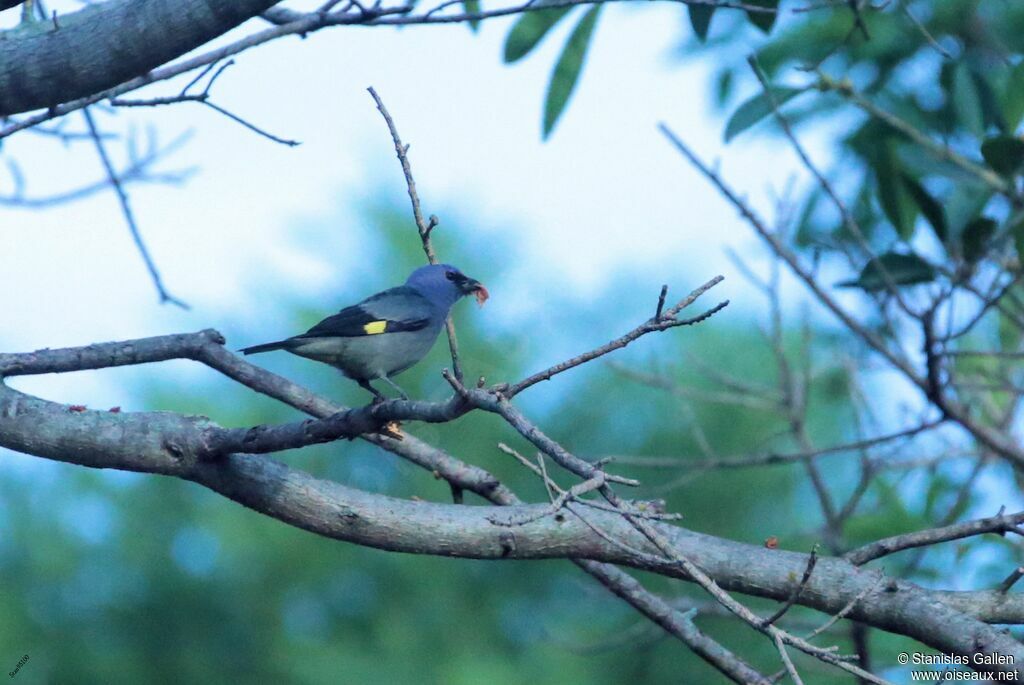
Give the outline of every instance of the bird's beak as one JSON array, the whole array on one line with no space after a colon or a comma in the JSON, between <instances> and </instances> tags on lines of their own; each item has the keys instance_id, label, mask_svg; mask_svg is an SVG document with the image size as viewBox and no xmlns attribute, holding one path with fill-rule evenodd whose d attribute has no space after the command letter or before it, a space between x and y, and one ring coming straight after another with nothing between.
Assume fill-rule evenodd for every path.
<instances>
[{"instance_id":1,"label":"bird's beak","mask_svg":"<svg viewBox=\"0 0 1024 685\"><path fill-rule=\"evenodd\" d=\"M459 285L464 295L474 294L478 303L481 307L489 297L489 293L487 289L483 284L476 280L468 277L464 282Z\"/></svg>"}]
</instances>

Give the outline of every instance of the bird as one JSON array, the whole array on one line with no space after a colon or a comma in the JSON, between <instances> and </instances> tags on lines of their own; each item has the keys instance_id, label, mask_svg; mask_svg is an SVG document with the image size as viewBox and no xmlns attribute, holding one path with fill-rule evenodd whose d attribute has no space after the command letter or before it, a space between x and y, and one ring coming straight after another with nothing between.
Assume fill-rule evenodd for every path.
<instances>
[{"instance_id":1,"label":"bird","mask_svg":"<svg viewBox=\"0 0 1024 685\"><path fill-rule=\"evenodd\" d=\"M378 379L392 386L404 400L409 396L394 382L393 377L408 369L425 357L436 341L452 306L464 296L474 295L481 307L489 297L488 289L477 280L464 275L460 269L448 264L432 264L415 269L402 285L379 292L322 320L304 333L286 339L240 349L246 355L281 350L333 366L372 394L376 403L387 398L369 383Z\"/></svg>"}]
</instances>

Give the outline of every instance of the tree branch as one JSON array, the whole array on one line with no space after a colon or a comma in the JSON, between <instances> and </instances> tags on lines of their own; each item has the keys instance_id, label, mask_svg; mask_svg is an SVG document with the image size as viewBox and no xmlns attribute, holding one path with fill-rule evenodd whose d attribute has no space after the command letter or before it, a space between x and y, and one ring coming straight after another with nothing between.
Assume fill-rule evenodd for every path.
<instances>
[{"instance_id":1,"label":"tree branch","mask_svg":"<svg viewBox=\"0 0 1024 685\"><path fill-rule=\"evenodd\" d=\"M55 105L103 91L133 79L146 80L148 72L204 44L273 6L279 0L107 0L61 16L58 30L48 23L34 22L4 32L0 41L0 117Z\"/></svg>"},{"instance_id":2,"label":"tree branch","mask_svg":"<svg viewBox=\"0 0 1024 685\"><path fill-rule=\"evenodd\" d=\"M695 168L700 171L741 214L747 222L813 295L817 301L841 321L853 334L885 359L889 364L927 397L929 392L928 380L916 371L911 362L903 355L889 348L880 336L859 321L831 295L825 289L815 276L803 263L799 256L783 243L780 237L770 230L744 199L731 188L718 173L706 164L677 136L664 124L660 124L659 129L669 141ZM1007 460L1019 469L1024 469L1024 449L999 432L975 420L961 403L946 400L943 410L945 415L969 433L980 443Z\"/></svg>"},{"instance_id":3,"label":"tree branch","mask_svg":"<svg viewBox=\"0 0 1024 685\"><path fill-rule=\"evenodd\" d=\"M857 567L876 559L904 550L989 533L1004 534L1008 532L1014 532L1020 535L1024 535L1020 527L1024 520L1024 511L1013 514L999 515L938 528L934 528L881 539L848 552L844 557Z\"/></svg>"},{"instance_id":4,"label":"tree branch","mask_svg":"<svg viewBox=\"0 0 1024 685\"><path fill-rule=\"evenodd\" d=\"M541 516L514 529L495 524L488 508L405 501L355 490L301 473L266 457L233 454L216 461L202 461L205 434L215 425L207 419L160 412L134 414L81 410L31 397L0 383L0 445L23 452L97 468L114 468L172 475L197 482L262 513L325 536L390 550L479 558L581 558L626 565L689 580L688 573L670 559L659 558L650 542L619 514L594 510L587 517L630 547L648 552L639 558L620 544L613 544L576 519ZM998 611L1002 621L1014 614L1024 622L1024 602L1010 593L939 593L893 579L864 595L849 612L849 618L909 636L950 654L989 650L1012 655L1024 664L1024 646L979 622L989 618L982 611ZM292 402L323 411L335 409L296 391L292 384L236 358L221 347L221 338L213 331L18 355L0 354L0 377L116 366L178 358L194 358L215 367L231 369L227 374L262 392L291 397ZM700 560L700 569L724 589L784 601L792 594L792 577L799 577L809 562L806 555L732 542L645 520L682 555ZM844 559L820 558L796 603L835 615L879 580L876 572L859 570ZM507 516L521 521L547 510L548 505L508 507ZM386 439L389 447L406 443Z\"/></svg>"},{"instance_id":5,"label":"tree branch","mask_svg":"<svg viewBox=\"0 0 1024 685\"><path fill-rule=\"evenodd\" d=\"M47 109L0 128L0 138L90 105L208 65L285 36L305 35L333 25L392 26L462 23L559 8L626 0L554 0L545 3L527 2L481 12L437 13L437 8L416 14L411 5L361 7L355 2L338 11L300 13L272 7L278 0L189 0L185 6L173 0L109 0L63 16L59 32L36 25L3 33L0 42L0 93L14 93L0 100L0 118L41 108ZM250 18L270 9L272 26L197 56L166 64ZM736 9L754 13L776 14L776 8L723 0L660 0L666 2ZM46 59L37 62L35 55L46 55ZM127 51L132 59L119 59ZM159 54L148 49L153 42ZM192 7L199 9L194 21Z\"/></svg>"},{"instance_id":6,"label":"tree branch","mask_svg":"<svg viewBox=\"0 0 1024 685\"><path fill-rule=\"evenodd\" d=\"M391 116L381 99L373 87L367 89L373 99L389 130L406 183L415 222L425 255L429 264L438 263L431 239L431 232L438 224L437 216L431 215L428 221L424 220L414 178L408 158L409 146L403 143ZM459 356L457 335L450 312L445 321L445 325L454 376L460 382L463 377Z\"/></svg>"},{"instance_id":7,"label":"tree branch","mask_svg":"<svg viewBox=\"0 0 1024 685\"><path fill-rule=\"evenodd\" d=\"M676 318L679 312L690 305L707 291L725 279L723 276L717 276L692 292L664 313L660 304L656 317L649 320L622 336L600 347L553 366L534 374L503 391L504 397L511 398L528 388L542 381L549 380L556 375L622 348L647 333L664 331L674 327L690 325L704 321L729 305L728 300L722 302L703 313L690 319L680 320Z\"/></svg>"},{"instance_id":8,"label":"tree branch","mask_svg":"<svg viewBox=\"0 0 1024 685\"><path fill-rule=\"evenodd\" d=\"M134 216L127 193L113 166L94 120L88 108L84 108L82 112L89 132L94 142L99 158L108 178L110 185L114 190L133 241L144 263L158 294L160 303L170 303L187 310L189 308L186 303L170 294L165 287L161 276L142 236Z\"/></svg>"}]
</instances>

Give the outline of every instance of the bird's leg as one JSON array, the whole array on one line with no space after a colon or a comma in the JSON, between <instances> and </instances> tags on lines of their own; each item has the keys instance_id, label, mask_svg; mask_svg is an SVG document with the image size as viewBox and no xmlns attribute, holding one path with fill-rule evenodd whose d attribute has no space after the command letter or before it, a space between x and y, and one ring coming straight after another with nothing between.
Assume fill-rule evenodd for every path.
<instances>
[{"instance_id":1,"label":"bird's leg","mask_svg":"<svg viewBox=\"0 0 1024 685\"><path fill-rule=\"evenodd\" d=\"M383 380L398 392L398 393L403 400L410 400L409 396L393 381L386 375L383 375L379 377Z\"/></svg>"},{"instance_id":2,"label":"bird's leg","mask_svg":"<svg viewBox=\"0 0 1024 685\"><path fill-rule=\"evenodd\" d=\"M366 379L355 379L360 386L371 393L374 397L373 403L378 404L385 401L386 397L372 386Z\"/></svg>"}]
</instances>

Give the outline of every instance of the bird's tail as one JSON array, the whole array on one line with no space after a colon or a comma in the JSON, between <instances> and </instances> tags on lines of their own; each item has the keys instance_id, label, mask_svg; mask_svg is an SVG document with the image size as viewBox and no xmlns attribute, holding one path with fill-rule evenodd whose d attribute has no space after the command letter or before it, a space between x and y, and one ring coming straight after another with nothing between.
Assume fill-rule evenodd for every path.
<instances>
[{"instance_id":1,"label":"bird's tail","mask_svg":"<svg viewBox=\"0 0 1024 685\"><path fill-rule=\"evenodd\" d=\"M289 340L287 340L261 344L241 349L239 351L245 355L247 355L288 348L289 344Z\"/></svg>"}]
</instances>

